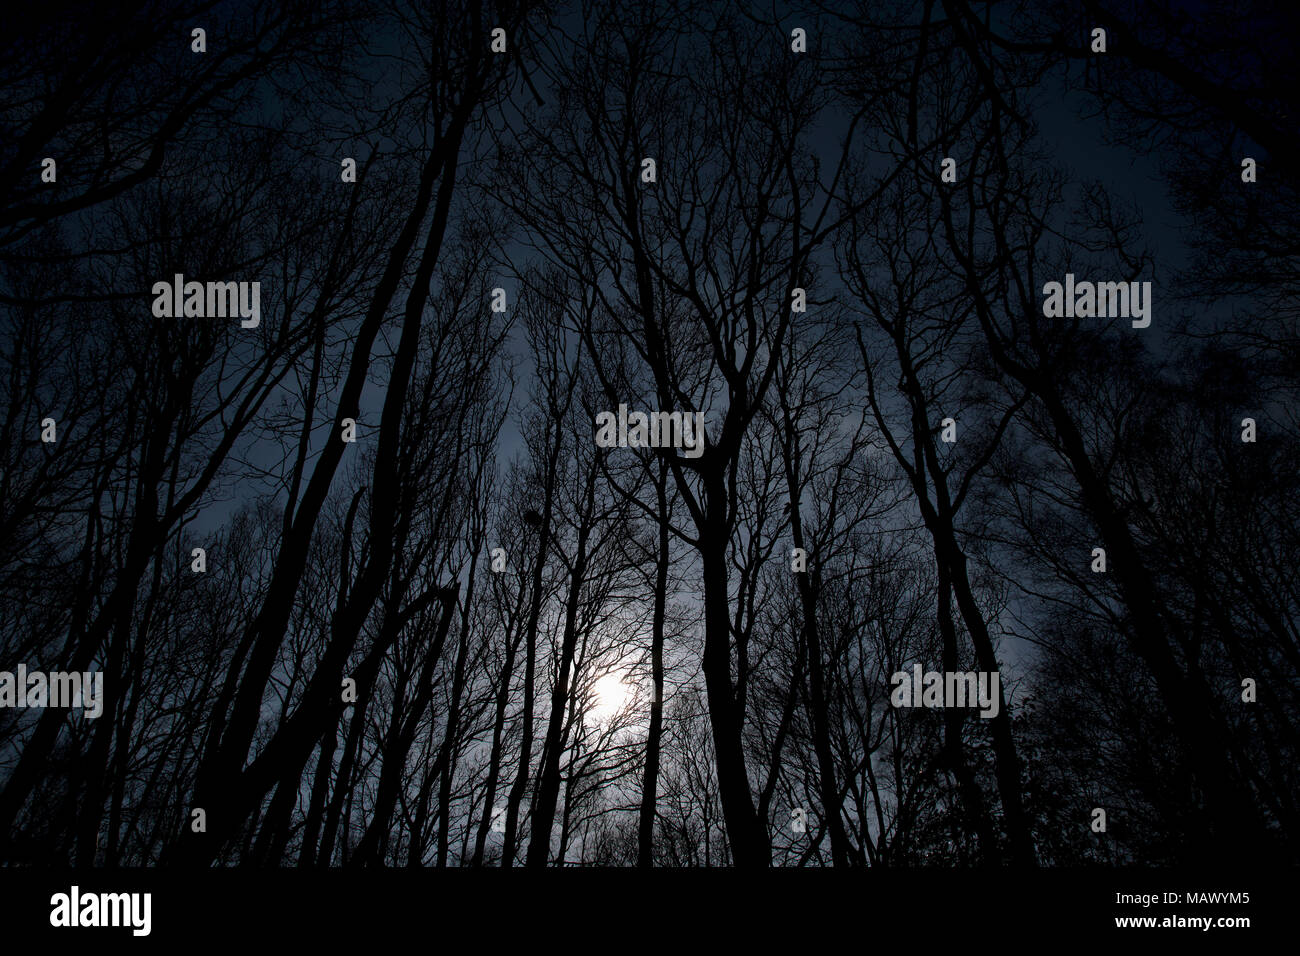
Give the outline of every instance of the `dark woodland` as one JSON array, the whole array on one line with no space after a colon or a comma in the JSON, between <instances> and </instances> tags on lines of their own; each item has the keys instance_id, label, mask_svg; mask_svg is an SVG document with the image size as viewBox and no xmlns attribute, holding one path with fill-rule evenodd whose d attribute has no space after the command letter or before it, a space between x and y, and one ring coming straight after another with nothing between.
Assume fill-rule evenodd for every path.
<instances>
[{"instance_id":1,"label":"dark woodland","mask_svg":"<svg viewBox=\"0 0 1300 956\"><path fill-rule=\"evenodd\" d=\"M102 673L102 709L0 706L0 865L104 867L1060 867L1300 860L1300 13L1283 1L1094 0L751 3L731 0L440 0L432 3L224 2L39 4L6 16L0 58L0 671ZM1150 285L1148 328L1121 317L1047 317L1043 288L1066 277ZM260 319L155 315L152 287L185 280L260 283ZM998 673L993 711L891 704L891 674L921 671ZM601 446L597 416L621 408L703 415L703 448Z\"/></svg>"}]
</instances>

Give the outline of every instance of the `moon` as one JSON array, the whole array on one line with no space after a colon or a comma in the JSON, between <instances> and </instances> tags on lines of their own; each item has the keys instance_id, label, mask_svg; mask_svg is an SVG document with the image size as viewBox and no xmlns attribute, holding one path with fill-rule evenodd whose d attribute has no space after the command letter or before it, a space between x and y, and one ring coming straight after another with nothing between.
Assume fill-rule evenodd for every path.
<instances>
[{"instance_id":1,"label":"moon","mask_svg":"<svg viewBox=\"0 0 1300 956\"><path fill-rule=\"evenodd\" d=\"M628 704L632 698L635 688L624 681L624 673L615 671L598 678L592 687L592 704L588 712L590 718L594 723L603 724L619 714Z\"/></svg>"}]
</instances>

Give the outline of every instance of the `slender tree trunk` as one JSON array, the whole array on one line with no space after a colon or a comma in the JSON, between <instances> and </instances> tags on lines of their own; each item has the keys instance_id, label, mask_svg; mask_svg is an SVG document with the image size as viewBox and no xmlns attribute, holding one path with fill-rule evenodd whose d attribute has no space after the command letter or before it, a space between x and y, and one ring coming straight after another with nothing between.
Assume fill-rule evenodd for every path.
<instances>
[{"instance_id":1,"label":"slender tree trunk","mask_svg":"<svg viewBox=\"0 0 1300 956\"><path fill-rule=\"evenodd\" d=\"M333 766L333 756L337 748L338 729L336 725L332 725L322 736L311 796L303 833L298 865L305 868L315 865L317 849L324 817L327 796L329 791Z\"/></svg>"},{"instance_id":2,"label":"slender tree trunk","mask_svg":"<svg viewBox=\"0 0 1300 956\"><path fill-rule=\"evenodd\" d=\"M414 694L405 720L401 719L400 708L396 702L390 745L385 750L370 822L354 855L353 862L363 864L377 864L381 861L386 848L391 821L409 752L422 718L432 698L433 673L445 642L455 608L457 592L451 589L442 591L442 608L432 646L425 654L424 661L415 678Z\"/></svg>"},{"instance_id":3,"label":"slender tree trunk","mask_svg":"<svg viewBox=\"0 0 1300 956\"><path fill-rule=\"evenodd\" d=\"M742 715L738 714L731 671L729 596L726 553L730 535L726 518L727 498L722 471L715 467L704 472L707 518L700 539L705 605L705 645L702 660L713 740L720 799L735 866L746 869L767 867L771 862L766 828L755 812L744 756L742 737Z\"/></svg>"},{"instance_id":4,"label":"slender tree trunk","mask_svg":"<svg viewBox=\"0 0 1300 956\"><path fill-rule=\"evenodd\" d=\"M979 854L985 864L997 862L1000 856L997 839L976 776L967 759L962 736L963 713L955 708L944 708L944 758L957 780L959 792L978 841ZM938 585L938 620L942 642L943 671L948 672L957 670L959 659L956 630L953 621L951 574L947 566L936 554Z\"/></svg>"},{"instance_id":5,"label":"slender tree trunk","mask_svg":"<svg viewBox=\"0 0 1300 956\"><path fill-rule=\"evenodd\" d=\"M470 611L474 593L478 551L476 546L471 562L468 576L453 676L452 693L440 759L443 768L439 780L438 805L438 827L436 865L440 868L446 868L449 849L450 813L453 781L457 767L456 750L459 742L461 709L464 687L470 628ZM422 801L421 812L425 808Z\"/></svg>"},{"instance_id":6,"label":"slender tree trunk","mask_svg":"<svg viewBox=\"0 0 1300 956\"><path fill-rule=\"evenodd\" d=\"M565 734L565 713L570 693L570 678L577 646L577 614L585 578L588 557L587 550L591 527L598 467L593 463L587 482L583 515L579 529L575 556L565 611L559 668L552 691L539 783L534 799L532 832L526 862L529 867L545 867L549 859L551 837L560 786L560 766Z\"/></svg>"},{"instance_id":7,"label":"slender tree trunk","mask_svg":"<svg viewBox=\"0 0 1300 956\"><path fill-rule=\"evenodd\" d=\"M658 544L652 625L651 663L652 675L652 697L646 745L646 758L638 825L638 867L646 868L654 865L654 826L656 811L662 728L664 684L664 668L663 657L669 563L670 565L666 462L661 460L656 485L658 525Z\"/></svg>"},{"instance_id":8,"label":"slender tree trunk","mask_svg":"<svg viewBox=\"0 0 1300 956\"><path fill-rule=\"evenodd\" d=\"M493 733L484 793L484 810L476 833L474 851L469 865L476 867L483 866L487 836L490 829L495 810L494 803L499 782L499 776L502 762L507 702L519 643L522 638L522 631L518 636L508 644L501 679L501 684L496 697Z\"/></svg>"},{"instance_id":9,"label":"slender tree trunk","mask_svg":"<svg viewBox=\"0 0 1300 956\"><path fill-rule=\"evenodd\" d=\"M554 487L558 456L563 443L561 419L556 414L548 426L554 425L555 433L553 443L547 450L547 469L544 486L544 500L539 531L538 553L533 569L529 611L525 633L525 671L523 692L522 731L518 768L507 800L501 867L512 868L517 843L520 808L530 777L534 723L536 660L537 637L543 600L543 577L552 525L555 491Z\"/></svg>"},{"instance_id":10,"label":"slender tree trunk","mask_svg":"<svg viewBox=\"0 0 1300 956\"><path fill-rule=\"evenodd\" d=\"M843 867L849 864L849 847L842 816L829 730L828 700L825 687L825 667L816 610L817 596L820 590L819 555L808 554L812 567L810 571L795 574L807 650L810 685L810 714L813 746L818 768L818 789L830 838L833 866ZM794 430L786 401L783 395L781 401L784 414L785 433L784 452L791 522L791 534L794 547L808 552L802 525L800 488L797 471L799 463L795 460L798 450L790 447L795 440Z\"/></svg>"}]
</instances>

